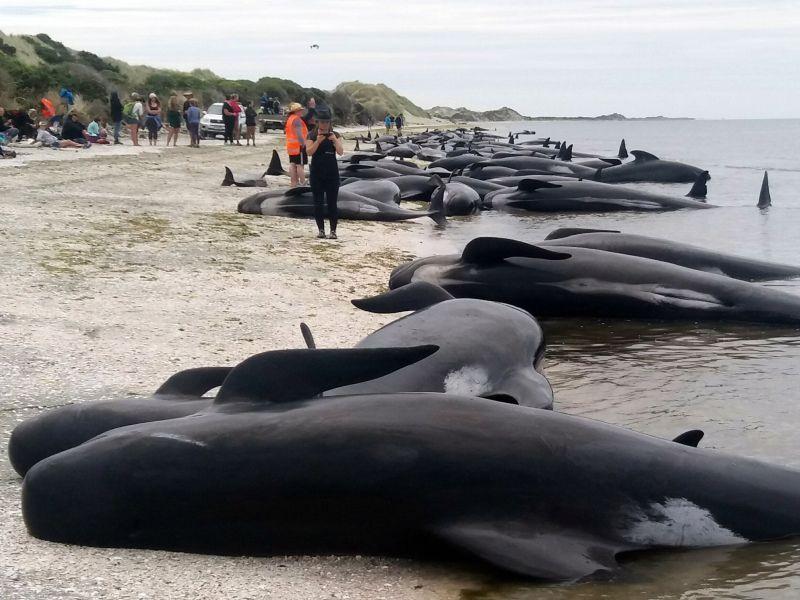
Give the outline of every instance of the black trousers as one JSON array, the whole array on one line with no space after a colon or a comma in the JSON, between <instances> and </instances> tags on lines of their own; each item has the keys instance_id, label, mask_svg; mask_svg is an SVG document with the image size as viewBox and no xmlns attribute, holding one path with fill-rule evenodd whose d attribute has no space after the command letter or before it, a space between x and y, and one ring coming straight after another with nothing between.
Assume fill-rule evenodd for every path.
<instances>
[{"instance_id":1,"label":"black trousers","mask_svg":"<svg viewBox=\"0 0 800 600\"><path fill-rule=\"evenodd\" d=\"M233 134L236 116L231 116L223 115L223 121L225 129L224 137L224 141L230 141L231 143L234 141Z\"/></svg>"},{"instance_id":2,"label":"black trousers","mask_svg":"<svg viewBox=\"0 0 800 600\"><path fill-rule=\"evenodd\" d=\"M314 213L317 226L319 230L324 230L324 223L325 209L327 209L331 232L335 232L337 227L338 219L338 208L337 206L340 183L338 176L337 178L316 178L311 180L311 187L314 203Z\"/></svg>"}]
</instances>

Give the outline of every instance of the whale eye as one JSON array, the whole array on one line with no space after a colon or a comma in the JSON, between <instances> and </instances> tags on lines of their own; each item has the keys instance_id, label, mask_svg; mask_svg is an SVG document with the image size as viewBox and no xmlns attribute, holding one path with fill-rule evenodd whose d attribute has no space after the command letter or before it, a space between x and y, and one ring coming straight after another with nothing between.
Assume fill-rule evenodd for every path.
<instances>
[{"instance_id":1,"label":"whale eye","mask_svg":"<svg viewBox=\"0 0 800 600\"><path fill-rule=\"evenodd\" d=\"M512 396L505 394L497 394L491 395L481 396L481 397L499 402L504 403L519 405L518 401Z\"/></svg>"}]
</instances>

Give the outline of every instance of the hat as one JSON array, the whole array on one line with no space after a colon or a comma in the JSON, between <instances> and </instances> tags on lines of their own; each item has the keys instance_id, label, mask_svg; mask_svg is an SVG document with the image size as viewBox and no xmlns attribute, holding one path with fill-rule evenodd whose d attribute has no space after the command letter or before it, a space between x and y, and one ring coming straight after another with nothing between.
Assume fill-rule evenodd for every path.
<instances>
[{"instance_id":1,"label":"hat","mask_svg":"<svg viewBox=\"0 0 800 600\"><path fill-rule=\"evenodd\" d=\"M288 112L291 113L298 111L303 110L303 109L302 105L296 102L291 102L293 103L290 103L288 108Z\"/></svg>"},{"instance_id":2,"label":"hat","mask_svg":"<svg viewBox=\"0 0 800 600\"><path fill-rule=\"evenodd\" d=\"M193 92L189 91L185 92L182 94L186 97L189 97L193 96Z\"/></svg>"},{"instance_id":3,"label":"hat","mask_svg":"<svg viewBox=\"0 0 800 600\"><path fill-rule=\"evenodd\" d=\"M135 100L137 100L141 98L140 94L136 93L138 92L134 92L132 93L131 94L131 98Z\"/></svg>"},{"instance_id":4,"label":"hat","mask_svg":"<svg viewBox=\"0 0 800 600\"><path fill-rule=\"evenodd\" d=\"M149 95L149 98L157 98L157 96L155 92L151 92Z\"/></svg>"},{"instance_id":5,"label":"hat","mask_svg":"<svg viewBox=\"0 0 800 600\"><path fill-rule=\"evenodd\" d=\"M321 105L315 109L315 116L317 121L331 121L333 116L331 109L325 105Z\"/></svg>"}]
</instances>

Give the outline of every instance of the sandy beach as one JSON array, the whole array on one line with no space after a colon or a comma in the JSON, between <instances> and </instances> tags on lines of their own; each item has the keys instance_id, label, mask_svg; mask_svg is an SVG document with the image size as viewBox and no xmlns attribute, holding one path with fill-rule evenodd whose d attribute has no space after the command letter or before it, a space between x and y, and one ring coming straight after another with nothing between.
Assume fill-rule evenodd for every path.
<instances>
[{"instance_id":1,"label":"sandy beach","mask_svg":"<svg viewBox=\"0 0 800 600\"><path fill-rule=\"evenodd\" d=\"M394 316L363 313L350 306L350 299L384 291L390 268L415 254L415 237L434 229L428 220L400 223L342 222L339 241L314 240L315 227L310 220L253 217L236 213L237 202L254 190L220 186L224 165L243 171L258 171L281 138L273 134L259 137L257 148L224 147L216 141L191 150L184 134L178 148L117 146L73 151L18 147L19 159L0 161L0 256L5 269L0 290L0 398L0 466L3 484L0 499L0 597L5 599L110 598L266 598L287 599L346 598L458 598L472 576L463 567L372 557L307 557L241 558L67 546L39 541L27 535L20 513L20 479L12 470L6 457L8 436L16 424L46 409L70 403L151 393L167 376L185 367L234 364L251 354L271 349L303 347L299 324L307 321L321 347L348 347ZM272 178L269 186L287 185L288 177Z\"/></svg>"}]
</instances>

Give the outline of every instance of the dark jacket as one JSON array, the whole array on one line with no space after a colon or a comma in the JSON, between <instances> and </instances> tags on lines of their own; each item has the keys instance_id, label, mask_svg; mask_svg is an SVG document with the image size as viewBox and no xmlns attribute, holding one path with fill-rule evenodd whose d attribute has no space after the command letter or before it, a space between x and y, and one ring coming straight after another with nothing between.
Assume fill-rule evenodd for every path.
<instances>
[{"instance_id":1,"label":"dark jacket","mask_svg":"<svg viewBox=\"0 0 800 600\"><path fill-rule=\"evenodd\" d=\"M110 96L110 113L111 121L115 123L122 120L122 116L123 106L120 100L117 92L112 92Z\"/></svg>"}]
</instances>

